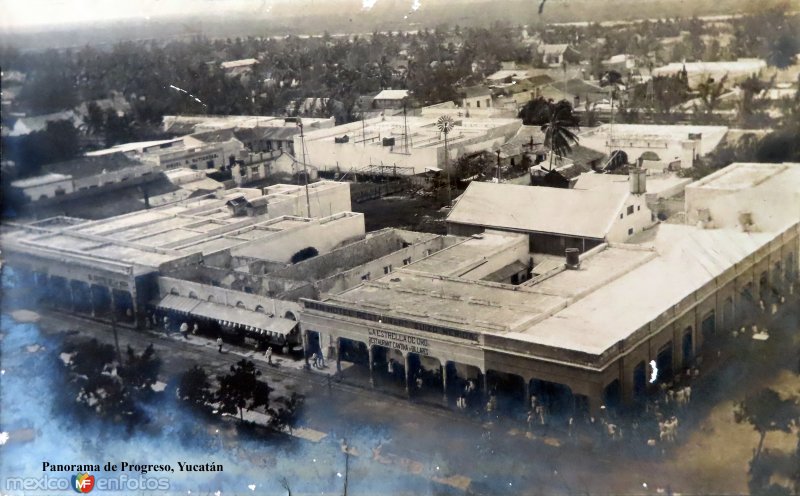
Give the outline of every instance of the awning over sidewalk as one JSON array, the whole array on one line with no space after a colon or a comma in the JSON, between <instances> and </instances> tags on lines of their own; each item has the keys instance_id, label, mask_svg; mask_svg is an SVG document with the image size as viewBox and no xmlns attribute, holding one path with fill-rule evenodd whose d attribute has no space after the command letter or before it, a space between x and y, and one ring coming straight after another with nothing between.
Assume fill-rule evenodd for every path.
<instances>
[{"instance_id":1,"label":"awning over sidewalk","mask_svg":"<svg viewBox=\"0 0 800 496\"><path fill-rule=\"evenodd\" d=\"M212 319L231 325L238 325L252 331L263 331L280 335L285 337L298 323L292 320L276 317L270 317L265 314L236 307L231 307L209 302L201 302L198 306L193 309L191 314Z\"/></svg>"},{"instance_id":2,"label":"awning over sidewalk","mask_svg":"<svg viewBox=\"0 0 800 496\"><path fill-rule=\"evenodd\" d=\"M284 336L290 333L298 322L292 320L278 317L271 317L265 314L236 307L232 307L215 303L173 295L167 295L157 304L158 308L215 320L227 325L238 326L252 332Z\"/></svg>"},{"instance_id":3,"label":"awning over sidewalk","mask_svg":"<svg viewBox=\"0 0 800 496\"><path fill-rule=\"evenodd\" d=\"M173 295L167 295L158 303L157 308L175 311L188 314L191 313L194 308L201 303L199 300Z\"/></svg>"}]
</instances>

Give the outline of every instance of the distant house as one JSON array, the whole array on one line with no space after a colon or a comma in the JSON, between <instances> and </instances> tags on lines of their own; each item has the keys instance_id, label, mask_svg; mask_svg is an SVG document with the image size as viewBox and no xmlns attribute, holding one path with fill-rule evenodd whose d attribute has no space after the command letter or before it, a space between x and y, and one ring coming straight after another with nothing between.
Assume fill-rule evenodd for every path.
<instances>
[{"instance_id":1,"label":"distant house","mask_svg":"<svg viewBox=\"0 0 800 496\"><path fill-rule=\"evenodd\" d=\"M474 86L470 87L464 88L460 91L462 109L463 109L467 112L471 109L486 109L492 107L492 92L488 87L482 86Z\"/></svg>"},{"instance_id":2,"label":"distant house","mask_svg":"<svg viewBox=\"0 0 800 496\"><path fill-rule=\"evenodd\" d=\"M584 252L604 242L623 242L654 224L652 214L646 203L645 194L633 194L627 183L614 183L601 190L582 190L477 182L473 181L458 201L446 220L449 234L462 235L473 235L488 229L528 234L531 252L563 255L566 248L577 248L580 252Z\"/></svg>"},{"instance_id":3,"label":"distant house","mask_svg":"<svg viewBox=\"0 0 800 496\"><path fill-rule=\"evenodd\" d=\"M330 115L332 110L338 109L343 110L344 106L340 101L327 98L314 98L310 97L302 100L291 100L285 109L288 116L319 116Z\"/></svg>"},{"instance_id":4,"label":"distant house","mask_svg":"<svg viewBox=\"0 0 800 496\"><path fill-rule=\"evenodd\" d=\"M727 76L727 85L731 86L752 76L759 76L767 66L763 59L743 58L732 61L706 62L679 62L671 63L653 70L653 76L664 76L677 75L685 70L690 86L694 86L710 78L718 81Z\"/></svg>"},{"instance_id":5,"label":"distant house","mask_svg":"<svg viewBox=\"0 0 800 496\"><path fill-rule=\"evenodd\" d=\"M296 126L294 127L267 127L237 128L233 130L233 135L248 149L253 153L270 152L276 151L281 152L283 151L294 154L294 136L299 134L300 128Z\"/></svg>"},{"instance_id":6,"label":"distant house","mask_svg":"<svg viewBox=\"0 0 800 496\"><path fill-rule=\"evenodd\" d=\"M537 49L539 54L542 58L542 62L547 65L555 67L560 66L565 62L569 64L575 64L580 62L581 58L581 54L568 44L541 44Z\"/></svg>"},{"instance_id":7,"label":"distant house","mask_svg":"<svg viewBox=\"0 0 800 496\"><path fill-rule=\"evenodd\" d=\"M595 103L609 97L609 90L583 80L575 78L566 81L556 82L542 88L539 92L540 96L554 101L567 100L573 105L573 108L578 109L588 103Z\"/></svg>"},{"instance_id":8,"label":"distant house","mask_svg":"<svg viewBox=\"0 0 800 496\"><path fill-rule=\"evenodd\" d=\"M627 54L617 54L601 62L605 70L612 70L622 74L636 67L636 60L634 56Z\"/></svg>"},{"instance_id":9,"label":"distant house","mask_svg":"<svg viewBox=\"0 0 800 496\"><path fill-rule=\"evenodd\" d=\"M123 185L127 186L155 179L156 173L161 171L160 167L130 158L123 153L118 152L99 156L83 157L68 161L43 165L41 176L18 180L11 183L12 188L17 189L31 202L50 201L77 194L93 194L97 192L110 190Z\"/></svg>"},{"instance_id":10,"label":"distant house","mask_svg":"<svg viewBox=\"0 0 800 496\"><path fill-rule=\"evenodd\" d=\"M372 107L376 109L402 109L409 96L408 90L394 90L388 89L380 92L373 98Z\"/></svg>"},{"instance_id":11,"label":"distant house","mask_svg":"<svg viewBox=\"0 0 800 496\"><path fill-rule=\"evenodd\" d=\"M76 110L84 119L88 117L89 111L88 112L89 105L93 103L95 105L104 113L111 111L120 117L131 112L131 106L123 94L114 91L109 98L100 99L88 102L81 103Z\"/></svg>"},{"instance_id":12,"label":"distant house","mask_svg":"<svg viewBox=\"0 0 800 496\"><path fill-rule=\"evenodd\" d=\"M84 126L84 121L80 114L72 110L68 110L60 112L36 116L24 117L18 118L10 128L3 134L11 137L20 136L24 136L34 132L43 131L47 128L48 123L63 121L69 121L77 129L82 129Z\"/></svg>"},{"instance_id":13,"label":"distant house","mask_svg":"<svg viewBox=\"0 0 800 496\"><path fill-rule=\"evenodd\" d=\"M259 63L257 59L251 58L243 59L223 62L219 65L225 73L230 76L236 76L248 73L252 71L255 65Z\"/></svg>"}]
</instances>

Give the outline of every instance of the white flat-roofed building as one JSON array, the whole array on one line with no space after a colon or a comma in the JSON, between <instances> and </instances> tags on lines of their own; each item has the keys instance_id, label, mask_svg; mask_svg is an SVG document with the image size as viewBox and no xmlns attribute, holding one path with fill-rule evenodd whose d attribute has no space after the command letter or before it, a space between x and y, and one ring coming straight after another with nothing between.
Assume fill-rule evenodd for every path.
<instances>
[{"instance_id":1,"label":"white flat-roofed building","mask_svg":"<svg viewBox=\"0 0 800 496\"><path fill-rule=\"evenodd\" d=\"M319 253L325 253L344 243L363 238L365 234L363 215L349 212L349 183L320 182L309 186L309 199L312 215L325 212L314 219L303 216L306 211L305 188L293 185L276 185L264 190L238 188L163 206L97 221L60 217L24 224L4 223L0 240L4 258L22 281L61 301L67 296L76 311L107 317L114 315L121 321L135 323L154 295L154 281L162 272L213 263L240 255L255 259L287 263L297 250L314 244ZM247 205L263 201L261 208L254 210Z\"/></svg>"},{"instance_id":2,"label":"white flat-roofed building","mask_svg":"<svg viewBox=\"0 0 800 496\"><path fill-rule=\"evenodd\" d=\"M652 241L642 245L605 243L580 256L578 266L564 264L515 286L455 275L464 260L447 254L478 239L451 247L324 300L302 299L301 326L307 341L331 343L333 360L369 364L369 376L382 374L389 362L405 370L408 383L416 376L429 374L441 381L437 387L450 402L456 400L470 380L480 393L496 390L523 398L523 411L529 408L531 394L549 407L551 415L568 417L633 403L694 364L697 357L713 351L759 298L767 299L797 277L798 222L780 231L749 233L728 229L703 229L682 225L660 225Z\"/></svg>"},{"instance_id":3,"label":"white flat-roofed building","mask_svg":"<svg viewBox=\"0 0 800 496\"><path fill-rule=\"evenodd\" d=\"M742 58L734 61L702 62L675 62L653 69L653 76L667 76L676 75L685 70L691 87L693 87L709 78L719 81L727 75L727 84L731 86L735 83L753 76L759 76L767 66L766 62L761 59Z\"/></svg>"},{"instance_id":4,"label":"white flat-roofed building","mask_svg":"<svg viewBox=\"0 0 800 496\"><path fill-rule=\"evenodd\" d=\"M598 127L585 130L579 134L581 146L609 154L621 149L627 155L629 162L633 163L644 155L644 167L660 171L667 168L687 168L692 167L695 159L709 153L715 149L726 135L728 128L723 126L665 125L623 124L605 124Z\"/></svg>"},{"instance_id":5,"label":"white flat-roofed building","mask_svg":"<svg viewBox=\"0 0 800 496\"><path fill-rule=\"evenodd\" d=\"M325 129L305 131L306 162L320 169L360 170L372 167L396 167L398 174L419 174L432 167L444 169L445 156L444 135L437 126L437 117L418 117L389 116L374 118ZM516 133L522 122L517 119L480 119L455 117L453 129L448 133L448 158L451 163L463 154L470 153L501 145ZM294 137L294 150L303 150L299 136Z\"/></svg>"},{"instance_id":6,"label":"white flat-roofed building","mask_svg":"<svg viewBox=\"0 0 800 496\"><path fill-rule=\"evenodd\" d=\"M279 128L286 127L297 128L297 118L281 116L213 115L181 115L177 116L165 115L162 120L163 131L180 135L227 129L244 128ZM303 117L302 122L305 129L324 128L333 127L335 123L335 118L319 118Z\"/></svg>"},{"instance_id":7,"label":"white flat-roofed building","mask_svg":"<svg viewBox=\"0 0 800 496\"><path fill-rule=\"evenodd\" d=\"M394 90L388 89L380 91L373 99L372 107L378 109L401 109L405 103L409 96L408 90Z\"/></svg>"},{"instance_id":8,"label":"white flat-roofed building","mask_svg":"<svg viewBox=\"0 0 800 496\"><path fill-rule=\"evenodd\" d=\"M800 163L734 163L686 187L686 215L688 224L697 224L710 228L727 228L761 232L779 229L795 221L800 211Z\"/></svg>"}]
</instances>

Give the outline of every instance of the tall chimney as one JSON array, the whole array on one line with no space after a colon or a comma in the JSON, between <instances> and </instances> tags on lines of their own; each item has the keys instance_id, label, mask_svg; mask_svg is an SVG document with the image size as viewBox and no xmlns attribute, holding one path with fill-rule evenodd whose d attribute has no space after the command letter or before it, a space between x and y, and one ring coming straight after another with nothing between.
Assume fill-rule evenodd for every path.
<instances>
[{"instance_id":1,"label":"tall chimney","mask_svg":"<svg viewBox=\"0 0 800 496\"><path fill-rule=\"evenodd\" d=\"M630 169L629 174L630 194L638 195L646 193L646 170L641 167L643 160L640 156L637 162L637 167Z\"/></svg>"}]
</instances>

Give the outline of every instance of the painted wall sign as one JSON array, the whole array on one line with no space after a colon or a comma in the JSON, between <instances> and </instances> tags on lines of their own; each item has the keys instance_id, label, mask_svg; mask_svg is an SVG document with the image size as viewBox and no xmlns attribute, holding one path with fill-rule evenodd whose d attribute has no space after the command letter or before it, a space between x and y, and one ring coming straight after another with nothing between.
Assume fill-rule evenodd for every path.
<instances>
[{"instance_id":1,"label":"painted wall sign","mask_svg":"<svg viewBox=\"0 0 800 496\"><path fill-rule=\"evenodd\" d=\"M401 351L415 353L426 356L429 355L429 343L427 339L379 329L370 328L368 333L369 335L369 346L376 345Z\"/></svg>"}]
</instances>

